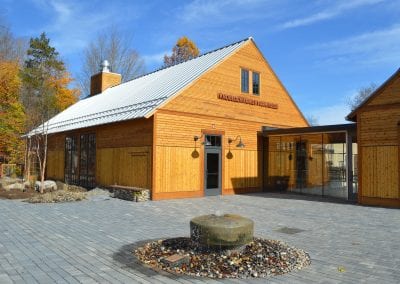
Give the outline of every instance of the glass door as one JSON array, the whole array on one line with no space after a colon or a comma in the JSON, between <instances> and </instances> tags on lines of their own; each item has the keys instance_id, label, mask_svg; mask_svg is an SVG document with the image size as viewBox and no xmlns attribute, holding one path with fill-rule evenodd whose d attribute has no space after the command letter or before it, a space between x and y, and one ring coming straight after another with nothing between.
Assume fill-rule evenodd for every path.
<instances>
[{"instance_id":1,"label":"glass door","mask_svg":"<svg viewBox=\"0 0 400 284\"><path fill-rule=\"evenodd\" d=\"M207 135L205 141L206 141L205 145L204 168L204 174L205 196L221 195L221 136Z\"/></svg>"}]
</instances>

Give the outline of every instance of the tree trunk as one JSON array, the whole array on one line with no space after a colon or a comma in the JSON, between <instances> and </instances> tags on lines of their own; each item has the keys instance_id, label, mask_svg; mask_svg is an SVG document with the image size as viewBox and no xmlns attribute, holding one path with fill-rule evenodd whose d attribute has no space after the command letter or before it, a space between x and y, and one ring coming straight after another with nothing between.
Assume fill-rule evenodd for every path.
<instances>
[{"instance_id":1,"label":"tree trunk","mask_svg":"<svg viewBox=\"0 0 400 284\"><path fill-rule=\"evenodd\" d=\"M25 175L26 179L30 184L30 180L31 162L31 148L32 144L31 139L30 137L27 138L26 147L26 151L25 164L26 162L25 169Z\"/></svg>"},{"instance_id":2,"label":"tree trunk","mask_svg":"<svg viewBox=\"0 0 400 284\"><path fill-rule=\"evenodd\" d=\"M41 170L41 183L40 192L42 193L44 192L44 188L45 172L46 168L47 154L47 148L48 138L47 131L44 135L44 147L43 152L44 150L42 163Z\"/></svg>"}]
</instances>

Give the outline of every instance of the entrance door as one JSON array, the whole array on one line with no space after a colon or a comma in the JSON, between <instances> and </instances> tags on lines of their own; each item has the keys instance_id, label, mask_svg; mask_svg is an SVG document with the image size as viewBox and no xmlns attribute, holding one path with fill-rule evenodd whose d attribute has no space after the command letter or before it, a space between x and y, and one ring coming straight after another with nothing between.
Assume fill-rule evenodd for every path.
<instances>
[{"instance_id":1,"label":"entrance door","mask_svg":"<svg viewBox=\"0 0 400 284\"><path fill-rule=\"evenodd\" d=\"M206 138L204 162L204 175L205 183L204 181L205 189L205 196L212 196L221 194L221 136L211 136L207 135Z\"/></svg>"}]
</instances>

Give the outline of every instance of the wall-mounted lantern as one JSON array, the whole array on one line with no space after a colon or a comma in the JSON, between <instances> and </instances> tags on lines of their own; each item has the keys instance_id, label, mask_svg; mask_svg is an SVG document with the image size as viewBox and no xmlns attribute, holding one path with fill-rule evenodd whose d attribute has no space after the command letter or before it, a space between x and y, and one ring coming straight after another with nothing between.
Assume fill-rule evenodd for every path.
<instances>
[{"instance_id":1,"label":"wall-mounted lantern","mask_svg":"<svg viewBox=\"0 0 400 284\"><path fill-rule=\"evenodd\" d=\"M239 143L235 146L239 148L243 148L245 147L244 143L243 143L240 135L238 135L235 139L229 138L228 137L228 141L229 147L231 143L239 139Z\"/></svg>"},{"instance_id":2,"label":"wall-mounted lantern","mask_svg":"<svg viewBox=\"0 0 400 284\"><path fill-rule=\"evenodd\" d=\"M204 134L203 134L200 136L195 135L193 138L195 142L196 143L199 139L200 141L204 136ZM211 142L207 140L205 141L204 142L204 138L202 142L201 140L201 146L202 145L210 146L211 144Z\"/></svg>"}]
</instances>

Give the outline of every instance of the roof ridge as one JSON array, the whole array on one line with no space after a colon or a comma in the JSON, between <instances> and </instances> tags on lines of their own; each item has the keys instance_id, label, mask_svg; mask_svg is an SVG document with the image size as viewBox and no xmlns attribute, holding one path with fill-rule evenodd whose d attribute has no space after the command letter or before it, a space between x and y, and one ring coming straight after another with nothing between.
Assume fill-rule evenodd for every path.
<instances>
[{"instance_id":1,"label":"roof ridge","mask_svg":"<svg viewBox=\"0 0 400 284\"><path fill-rule=\"evenodd\" d=\"M82 103L83 99L76 103L76 107L70 107L50 119L46 123L49 128L51 133L55 133L69 130L142 117L147 118L159 106L170 98L174 97L180 90L195 80L225 58L230 56L253 39L250 37L241 40L207 52L195 58L170 66L159 69L141 76L119 85L122 88L109 88L97 96L92 96L87 99L98 98ZM40 126L26 134L31 136L38 131ZM118 94L116 99L106 95L114 94ZM165 69L169 70L158 74L152 75ZM172 68L180 64L184 64L180 67ZM92 106L93 102L97 107Z\"/></svg>"},{"instance_id":2,"label":"roof ridge","mask_svg":"<svg viewBox=\"0 0 400 284\"><path fill-rule=\"evenodd\" d=\"M207 52L202 54L198 56L187 60L182 62L180 62L170 66L161 67L148 73L141 75L125 82L121 84L111 87L112 88L117 87L124 84L135 80L141 78L158 72L176 66L193 60L204 56L218 51L229 47L249 40L253 40L253 37L249 36L249 37L243 39L232 43Z\"/></svg>"}]
</instances>

